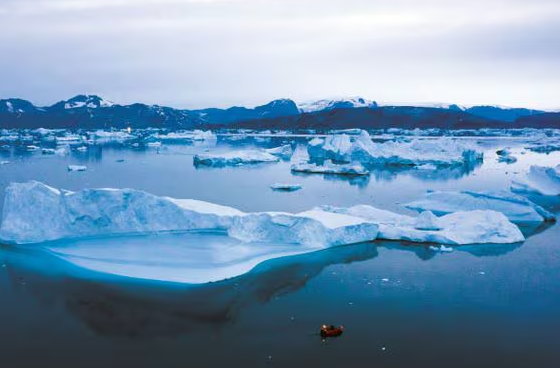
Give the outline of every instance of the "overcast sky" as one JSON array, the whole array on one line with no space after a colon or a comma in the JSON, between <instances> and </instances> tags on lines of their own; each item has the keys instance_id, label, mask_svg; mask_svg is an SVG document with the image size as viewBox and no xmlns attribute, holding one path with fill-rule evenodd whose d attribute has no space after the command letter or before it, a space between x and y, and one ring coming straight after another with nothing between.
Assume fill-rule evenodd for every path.
<instances>
[{"instance_id":1,"label":"overcast sky","mask_svg":"<svg viewBox=\"0 0 560 368\"><path fill-rule=\"evenodd\" d=\"M297 101L344 96L361 96L383 102L455 102L461 104L492 104L560 109L560 0L154 0L0 0L0 98L21 97L43 106L82 93L98 94L117 103L146 102L185 108L262 104L277 98L291 98Z\"/></svg>"}]
</instances>

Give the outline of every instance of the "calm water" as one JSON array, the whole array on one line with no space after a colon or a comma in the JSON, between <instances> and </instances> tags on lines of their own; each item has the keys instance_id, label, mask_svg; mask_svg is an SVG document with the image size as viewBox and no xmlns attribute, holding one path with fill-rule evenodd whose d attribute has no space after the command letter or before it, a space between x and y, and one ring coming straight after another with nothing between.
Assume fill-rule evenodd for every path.
<instances>
[{"instance_id":1,"label":"calm water","mask_svg":"<svg viewBox=\"0 0 560 368\"><path fill-rule=\"evenodd\" d=\"M98 274L70 265L36 247L3 247L0 251L0 367L197 367L230 365L252 367L309 367L329 365L343 367L497 367L554 367L560 365L560 226L554 225L531 231L526 243L500 246L484 245L461 247L451 253L440 254L430 251L427 246L380 241L343 247L265 262L248 274L225 282L197 286L145 281ZM12 164L0 166L0 192L11 181L39 180L53 186L74 190L89 187L128 187L179 198L194 198L231 206L247 211L272 210L299 211L323 204L346 206L363 203L409 214L399 204L420 197L427 189L507 189L512 177L523 174L531 164L551 165L560 163L560 154L518 154L519 162L512 165L497 162L493 151L510 145L519 153L524 142L501 139L483 141L488 150L484 164L474 168L426 172L415 170L378 170L369 178L352 180L321 176L293 176L287 162L247 167L213 169L192 167L192 154L206 150L217 151L231 149L230 144L221 142L217 147L177 145L166 145L160 149L137 150L115 146L94 147L85 153L74 152L67 157L34 155L18 149L0 152L0 160L9 160ZM316 331L324 323L343 324L347 331L341 338L322 342ZM292 193L272 192L268 186L276 182L302 183L305 189ZM67 173L67 164L86 164L87 173ZM560 204L533 198L560 214ZM274 147L283 141L276 140L258 145ZM301 145L293 160L305 156Z\"/></svg>"}]
</instances>

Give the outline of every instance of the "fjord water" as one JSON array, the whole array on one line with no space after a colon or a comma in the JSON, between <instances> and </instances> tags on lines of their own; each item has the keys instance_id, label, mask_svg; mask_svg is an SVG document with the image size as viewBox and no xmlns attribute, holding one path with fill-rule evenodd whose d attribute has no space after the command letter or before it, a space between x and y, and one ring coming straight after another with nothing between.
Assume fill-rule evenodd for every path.
<instances>
[{"instance_id":1,"label":"fjord water","mask_svg":"<svg viewBox=\"0 0 560 368\"><path fill-rule=\"evenodd\" d=\"M275 259L260 264L249 273L231 280L196 286L122 277L91 271L67 262L43 248L3 246L0 252L0 360L1 367L182 367L186 366L307 367L328 365L346 367L406 367L410 366L497 367L555 366L559 364L560 318L560 227L556 224L524 230L529 236L523 244L463 246L450 253L436 253L424 245L382 241L332 248L324 251ZM507 189L512 178L526 172L531 164L551 165L560 163L560 154L521 153L523 141L498 138L482 141L487 149L484 163L477 167L429 171L409 169L375 170L370 178L349 179L317 175L292 175L287 162L228 168L195 168L191 162L194 153L232 149L231 143L221 142L215 148L202 145L165 145L159 150L112 146L93 146L86 152L73 152L68 156L45 156L16 148L0 153L0 160L10 160L11 164L0 166L0 192L12 181L39 180L51 186L73 190L91 187L128 187L177 198L193 198L235 207L245 211L301 211L323 204L346 206L363 203L403 213L411 213L398 204L419 198L426 190L478 190ZM58 250L112 246L111 258L136 260L137 254L119 252L137 241L138 251L150 254L146 266L164 264L172 259L161 259L156 249L168 249L175 239L157 237L60 244ZM177 235L177 243L199 249L232 241L221 234ZM340 338L322 342L317 332L323 323L344 324L347 332ZM510 165L496 162L495 149L511 146L519 161ZM274 192L268 187L275 182L301 183L304 189L292 193ZM558 215L560 204L532 198ZM66 172L69 163L89 166L87 172ZM259 144L271 147L282 143L282 138ZM190 267L180 256L175 257L179 267ZM300 144L293 161L305 156Z\"/></svg>"}]
</instances>

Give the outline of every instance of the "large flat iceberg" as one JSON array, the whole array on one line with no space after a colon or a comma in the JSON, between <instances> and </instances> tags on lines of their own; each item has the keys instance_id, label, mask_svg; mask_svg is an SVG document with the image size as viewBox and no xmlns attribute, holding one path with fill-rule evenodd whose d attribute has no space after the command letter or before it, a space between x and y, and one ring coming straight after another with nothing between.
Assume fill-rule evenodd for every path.
<instances>
[{"instance_id":1,"label":"large flat iceberg","mask_svg":"<svg viewBox=\"0 0 560 368\"><path fill-rule=\"evenodd\" d=\"M470 164L483 159L483 152L473 144L449 138L442 138L435 140L413 140L409 142L405 141L390 141L383 143L374 143L367 131L363 131L357 136L351 136L343 134L314 139L308 143L308 154L312 160L323 160L328 159L339 162L359 162L366 165L416 166L429 164L443 166Z\"/></svg>"},{"instance_id":2,"label":"large flat iceberg","mask_svg":"<svg viewBox=\"0 0 560 368\"><path fill-rule=\"evenodd\" d=\"M492 243L514 243L524 241L524 237L519 228L508 220L502 213L494 211L464 211L452 213L438 218L430 212L424 212L418 217L403 215L380 209L367 205L360 205L348 208L343 208L328 206L321 207L322 210L358 217L379 225L378 239L397 240L402 240L414 242L424 242L457 245Z\"/></svg>"},{"instance_id":3,"label":"large flat iceberg","mask_svg":"<svg viewBox=\"0 0 560 368\"><path fill-rule=\"evenodd\" d=\"M530 170L524 178L517 179L512 182L511 190L518 192L522 192L535 193L547 196L556 196L560 195L560 165L553 168L537 166L531 166Z\"/></svg>"},{"instance_id":4,"label":"large flat iceberg","mask_svg":"<svg viewBox=\"0 0 560 368\"><path fill-rule=\"evenodd\" d=\"M490 210L501 212L511 221L517 223L538 223L546 221L554 221L556 216L524 197L505 191L480 192L468 191L453 192L447 191L426 192L425 198L405 204L405 207L420 211L431 211L436 214L441 215L447 214L459 211Z\"/></svg>"},{"instance_id":5,"label":"large flat iceberg","mask_svg":"<svg viewBox=\"0 0 560 368\"><path fill-rule=\"evenodd\" d=\"M86 189L78 192L62 191L35 181L24 183L12 183L6 190L3 219L0 229L0 240L16 243L35 243L62 239L123 234L143 234L200 230L225 230L234 238L245 241L267 241L292 243L320 247L376 240L377 226L361 219L343 215L333 216L329 213L309 212L298 214L268 212L258 213L244 213L236 209L196 200L158 197L145 192L131 189Z\"/></svg>"}]
</instances>

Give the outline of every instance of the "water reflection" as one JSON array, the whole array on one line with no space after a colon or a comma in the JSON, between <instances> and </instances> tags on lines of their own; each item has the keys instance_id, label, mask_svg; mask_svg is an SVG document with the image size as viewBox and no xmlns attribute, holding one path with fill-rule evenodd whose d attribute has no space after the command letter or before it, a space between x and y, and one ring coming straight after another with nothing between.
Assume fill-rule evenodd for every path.
<instances>
[{"instance_id":1,"label":"water reflection","mask_svg":"<svg viewBox=\"0 0 560 368\"><path fill-rule=\"evenodd\" d=\"M376 244L363 243L354 245L332 248L319 252L267 261L261 264L248 274L218 283L212 283L199 286L188 286L155 282L142 282L130 279L115 277L108 279L79 271L36 251L23 251L17 248L5 247L0 253L0 260L8 270L12 286L17 289L24 289L45 305L61 305L70 313L81 320L90 330L99 335L110 337L151 338L159 336L172 336L196 333L202 330L218 330L226 324L233 323L241 310L254 303L265 303L278 296L296 291L304 287L308 281L318 275L329 265L364 261L378 256Z\"/></svg>"}]
</instances>

